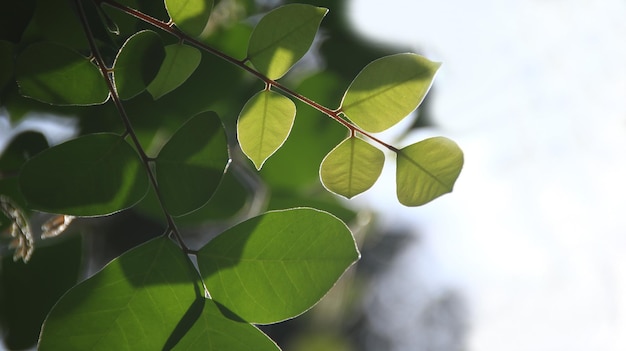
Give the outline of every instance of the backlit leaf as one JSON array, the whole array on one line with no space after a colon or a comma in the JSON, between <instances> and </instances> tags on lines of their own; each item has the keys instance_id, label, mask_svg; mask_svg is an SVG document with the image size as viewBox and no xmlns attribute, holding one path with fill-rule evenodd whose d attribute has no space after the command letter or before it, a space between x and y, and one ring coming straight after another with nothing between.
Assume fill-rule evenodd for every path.
<instances>
[{"instance_id":1,"label":"backlit leaf","mask_svg":"<svg viewBox=\"0 0 626 351\"><path fill-rule=\"evenodd\" d=\"M217 188L223 176L225 168L229 161L226 136L224 129L218 116L213 112L204 112L187 121L171 138L164 146L156 159L156 175L165 206L172 215L177 216L185 214L197 209L207 203Z\"/></svg>"},{"instance_id":2,"label":"backlit leaf","mask_svg":"<svg viewBox=\"0 0 626 351\"><path fill-rule=\"evenodd\" d=\"M325 187L330 191L343 196L350 198L363 192L370 188L376 181L381 174L385 158L382 151L368 143L356 137L350 137L342 142L327 155L322 162L320 168L320 177Z\"/></svg>"},{"instance_id":3,"label":"backlit leaf","mask_svg":"<svg viewBox=\"0 0 626 351\"><path fill-rule=\"evenodd\" d=\"M381 132L398 123L420 105L431 86L435 75L441 63L433 62L419 55L410 53L405 53L383 57L368 64L357 76L346 91L341 104L341 111L354 123L368 132Z\"/></svg>"},{"instance_id":4,"label":"backlit leaf","mask_svg":"<svg viewBox=\"0 0 626 351\"><path fill-rule=\"evenodd\" d=\"M454 184L462 169L464 160L462 150L452 141L443 137L436 137L421 141L406 147L398 151L396 176L397 194L399 201L406 206L417 206L425 204L442 195L452 191Z\"/></svg>"},{"instance_id":5,"label":"backlit leaf","mask_svg":"<svg viewBox=\"0 0 626 351\"><path fill-rule=\"evenodd\" d=\"M16 65L16 78L22 95L47 103L55 105L91 105L104 103L108 99L109 91L99 69L85 57L76 52L62 46L46 42L40 42L27 47L18 57Z\"/></svg>"},{"instance_id":6,"label":"backlit leaf","mask_svg":"<svg viewBox=\"0 0 626 351\"><path fill-rule=\"evenodd\" d=\"M213 0L165 0L165 6L171 18L178 28L187 34L196 37L202 33L208 22L214 2Z\"/></svg>"},{"instance_id":7,"label":"backlit leaf","mask_svg":"<svg viewBox=\"0 0 626 351\"><path fill-rule=\"evenodd\" d=\"M225 317L216 304L211 300L205 299L203 303L201 314L190 330L185 335L176 346L174 350L236 351L278 351L280 350L275 343L256 327L246 322L238 321Z\"/></svg>"},{"instance_id":8,"label":"backlit leaf","mask_svg":"<svg viewBox=\"0 0 626 351\"><path fill-rule=\"evenodd\" d=\"M257 169L261 169L263 164L274 152L280 148L287 138L294 123L296 110L295 104L288 98L278 93L269 90L265 90L253 96L245 105L240 113L237 125L237 131L239 143L242 150L250 160L252 160Z\"/></svg>"},{"instance_id":9,"label":"backlit leaf","mask_svg":"<svg viewBox=\"0 0 626 351\"><path fill-rule=\"evenodd\" d=\"M201 52L194 47L182 44L173 44L165 47L165 58L157 75L147 88L148 92L152 95L155 100L178 87L186 81L196 69L200 63L201 59Z\"/></svg>"},{"instance_id":10,"label":"backlit leaf","mask_svg":"<svg viewBox=\"0 0 626 351\"><path fill-rule=\"evenodd\" d=\"M132 206L145 196L148 186L147 177L141 161L135 151L123 138L115 134L103 133L83 136L58 145L39 153L23 165L19 176L20 188L30 208L41 211L79 216L92 216L109 214Z\"/></svg>"},{"instance_id":11,"label":"backlit leaf","mask_svg":"<svg viewBox=\"0 0 626 351\"><path fill-rule=\"evenodd\" d=\"M115 60L113 68L113 75L117 91L121 99L129 99L144 91L156 76L165 56L165 52L159 35L152 31L145 30L136 33L126 41L120 50Z\"/></svg>"},{"instance_id":12,"label":"backlit leaf","mask_svg":"<svg viewBox=\"0 0 626 351\"><path fill-rule=\"evenodd\" d=\"M222 233L199 251L198 263L206 285L213 299L243 319L252 323L272 323L294 317L308 310L324 296L348 267L358 259L359 254L350 231L344 223L328 213L308 208L299 208L289 210L270 212L243 222Z\"/></svg>"},{"instance_id":13,"label":"backlit leaf","mask_svg":"<svg viewBox=\"0 0 626 351\"><path fill-rule=\"evenodd\" d=\"M277 79L283 76L309 49L320 25L321 21L328 11L327 9L304 4L289 4L271 11L261 19L253 31L249 41L247 57L259 71L271 79Z\"/></svg>"},{"instance_id":14,"label":"backlit leaf","mask_svg":"<svg viewBox=\"0 0 626 351\"><path fill-rule=\"evenodd\" d=\"M167 238L161 237L130 250L114 260L93 276L74 287L62 297L52 310L44 323L38 350L162 350L182 319L191 308L194 302L201 297L201 293L195 284L194 269L187 258L180 249Z\"/></svg>"}]
</instances>

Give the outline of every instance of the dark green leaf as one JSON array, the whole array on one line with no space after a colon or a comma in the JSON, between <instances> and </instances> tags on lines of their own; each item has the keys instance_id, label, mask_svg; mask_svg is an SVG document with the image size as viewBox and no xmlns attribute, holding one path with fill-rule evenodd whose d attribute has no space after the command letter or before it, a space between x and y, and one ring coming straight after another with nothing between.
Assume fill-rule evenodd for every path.
<instances>
[{"instance_id":1,"label":"dark green leaf","mask_svg":"<svg viewBox=\"0 0 626 351\"><path fill-rule=\"evenodd\" d=\"M127 40L120 50L115 60L113 68L113 75L117 91L121 99L129 99L144 91L153 80L157 74L165 56L165 51L159 35L152 31L145 30L136 33Z\"/></svg>"},{"instance_id":2,"label":"dark green leaf","mask_svg":"<svg viewBox=\"0 0 626 351\"><path fill-rule=\"evenodd\" d=\"M33 24L35 24L44 40L57 43L75 50L89 50L89 45L84 30L81 24L72 2L65 0L47 0L37 2ZM47 59L52 56L41 56Z\"/></svg>"},{"instance_id":3,"label":"dark green leaf","mask_svg":"<svg viewBox=\"0 0 626 351\"><path fill-rule=\"evenodd\" d=\"M406 206L417 206L425 204L442 195L451 192L463 166L463 153L456 143L444 137L436 137L421 141L406 147L398 151L396 176L397 194L399 201Z\"/></svg>"},{"instance_id":4,"label":"dark green leaf","mask_svg":"<svg viewBox=\"0 0 626 351\"><path fill-rule=\"evenodd\" d=\"M225 168L229 161L226 136L224 129L218 116L213 112L204 112L194 117L181 127L161 150L156 160L156 175L165 206L172 215L177 216L185 214L197 209L207 203L217 188L223 176Z\"/></svg>"},{"instance_id":5,"label":"dark green leaf","mask_svg":"<svg viewBox=\"0 0 626 351\"><path fill-rule=\"evenodd\" d=\"M294 317L308 310L324 296L348 267L358 259L359 254L350 231L344 223L328 213L313 209L299 208L290 210L270 212L243 222L226 231L211 241L199 251L198 260L201 273L212 298L245 320L254 323L272 323Z\"/></svg>"},{"instance_id":6,"label":"dark green leaf","mask_svg":"<svg viewBox=\"0 0 626 351\"><path fill-rule=\"evenodd\" d=\"M186 81L196 69L200 63L202 55L198 49L184 44L173 44L165 47L165 58L157 75L153 81L148 86L147 90L152 95L155 100L178 87Z\"/></svg>"},{"instance_id":7,"label":"dark green leaf","mask_svg":"<svg viewBox=\"0 0 626 351\"><path fill-rule=\"evenodd\" d=\"M429 90L440 64L429 60L419 55L408 53L404 53L381 58L370 63L358 74L345 93L341 106L341 111L358 126L369 132L381 132L396 124L419 106Z\"/></svg>"},{"instance_id":8,"label":"dark green leaf","mask_svg":"<svg viewBox=\"0 0 626 351\"><path fill-rule=\"evenodd\" d=\"M385 158L382 151L368 143L356 137L350 137L342 142L328 154L321 164L320 171L320 177L325 187L330 191L346 197L350 198L363 192L370 188L376 181L381 174Z\"/></svg>"},{"instance_id":9,"label":"dark green leaf","mask_svg":"<svg viewBox=\"0 0 626 351\"><path fill-rule=\"evenodd\" d=\"M58 299L77 282L81 265L81 236L73 235L69 239L50 246L37 247L28 263L14 262L10 256L5 257L2 263L0 294L4 306L0 306L2 311L3 339L7 347L12 350L22 350L29 349L37 343L43 321Z\"/></svg>"},{"instance_id":10,"label":"dark green leaf","mask_svg":"<svg viewBox=\"0 0 626 351\"><path fill-rule=\"evenodd\" d=\"M98 273L71 289L55 306L44 323L38 350L162 350L176 329L178 324L190 309L196 300L203 297L195 283L196 279L193 266L181 250L168 239L162 237L153 240L131 250L114 260Z\"/></svg>"},{"instance_id":11,"label":"dark green leaf","mask_svg":"<svg viewBox=\"0 0 626 351\"><path fill-rule=\"evenodd\" d=\"M309 49L320 25L321 21L328 11L327 9L304 4L288 4L271 11L262 18L253 31L248 46L248 58L261 73L274 80L283 76Z\"/></svg>"},{"instance_id":12,"label":"dark green leaf","mask_svg":"<svg viewBox=\"0 0 626 351\"><path fill-rule=\"evenodd\" d=\"M48 212L84 216L104 215L130 207L139 201L146 193L148 186L147 177L141 161L133 148L119 135L105 133L101 134L91 134L77 138L43 151L28 161L23 167L20 174L20 188L31 209Z\"/></svg>"},{"instance_id":13,"label":"dark green leaf","mask_svg":"<svg viewBox=\"0 0 626 351\"><path fill-rule=\"evenodd\" d=\"M197 350L212 351L278 351L280 350L276 344L262 332L254 326L248 323L227 318L223 314L212 300L204 300L204 306L198 319L190 330L180 341L173 350L188 350L193 351Z\"/></svg>"},{"instance_id":14,"label":"dark green leaf","mask_svg":"<svg viewBox=\"0 0 626 351\"><path fill-rule=\"evenodd\" d=\"M55 105L89 105L100 104L108 100L109 92L104 79L97 67L85 57L76 52L56 44L41 42L27 47L18 57L16 67L16 75L21 94L43 102Z\"/></svg>"},{"instance_id":15,"label":"dark green leaf","mask_svg":"<svg viewBox=\"0 0 626 351\"><path fill-rule=\"evenodd\" d=\"M179 28L184 32L194 37L199 36L204 31L209 19L213 5L214 0L165 0L165 5L168 13L175 24Z\"/></svg>"},{"instance_id":16,"label":"dark green leaf","mask_svg":"<svg viewBox=\"0 0 626 351\"><path fill-rule=\"evenodd\" d=\"M278 93L269 90L265 90L253 96L245 105L240 114L237 125L237 134L241 149L246 155L255 165L257 169L261 169L264 162L284 143L287 138L295 120L296 108L293 102L288 98Z\"/></svg>"}]
</instances>

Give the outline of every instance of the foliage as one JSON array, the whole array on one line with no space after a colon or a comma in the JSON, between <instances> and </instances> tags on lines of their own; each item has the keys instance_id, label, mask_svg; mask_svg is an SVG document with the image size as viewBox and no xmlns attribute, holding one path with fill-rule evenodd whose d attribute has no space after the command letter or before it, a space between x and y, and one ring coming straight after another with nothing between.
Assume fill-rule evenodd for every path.
<instances>
[{"instance_id":1,"label":"foliage","mask_svg":"<svg viewBox=\"0 0 626 351\"><path fill-rule=\"evenodd\" d=\"M309 51L328 9L306 4L286 4L263 15L253 29L240 20L230 22L215 14L233 1L191 0L166 0L162 3L127 0L28 0L4 13L0 37L0 107L14 124L34 112L77 117L81 132L75 138L51 147L40 133L29 131L14 136L0 158L1 229L7 232L15 249L14 260L22 259L37 277L52 267L46 279L64 282L43 303L25 334L20 334L11 303L17 288L42 290L21 283L16 263L3 259L1 305L10 348L28 347L42 327L37 343L41 350L141 349L277 350L278 346L254 325L280 322L302 314L316 304L360 256L352 233L345 223L352 215L332 198L312 190L321 183L331 192L349 199L369 189L379 177L386 157L396 156L397 196L402 205L419 206L451 191L463 165L463 154L453 141L439 136L399 149L371 135L394 126L422 103L440 65L412 52L385 56L368 63L348 85L329 72L300 81L298 91L287 86L299 84L293 69ZM88 217L120 217L132 211L159 225L160 234L147 227L127 228L131 236L152 238L117 256L96 273L79 282L80 240L49 239L90 228ZM272 190L269 200L263 198L262 186L242 155L246 155ZM207 223L220 232L198 238L189 233L207 230ZM239 5L253 15L258 9L251 1L239 1ZM31 223L45 217L40 240ZM57 258L37 254L56 250Z\"/></svg>"}]
</instances>

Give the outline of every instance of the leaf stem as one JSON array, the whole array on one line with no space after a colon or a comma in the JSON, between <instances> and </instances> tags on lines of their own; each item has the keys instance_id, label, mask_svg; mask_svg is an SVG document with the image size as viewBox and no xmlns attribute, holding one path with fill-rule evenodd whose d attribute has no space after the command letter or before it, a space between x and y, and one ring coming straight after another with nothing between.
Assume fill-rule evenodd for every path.
<instances>
[{"instance_id":1,"label":"leaf stem","mask_svg":"<svg viewBox=\"0 0 626 351\"><path fill-rule=\"evenodd\" d=\"M94 0L99 4L105 4L118 10L126 13L140 20L150 24L158 28L175 36L181 40L222 59L244 70L262 80L268 86L272 86L328 116L344 126L350 131L351 135L356 132L370 139L388 149L396 153L399 151L396 147L386 143L368 133L340 116L342 113L341 109L332 110L289 88L276 81L269 78L253 68L247 65L248 59L239 60L220 51L194 38L189 36L172 25L172 21L165 22L150 16L142 12L119 3L113 0Z\"/></svg>"},{"instance_id":2,"label":"leaf stem","mask_svg":"<svg viewBox=\"0 0 626 351\"><path fill-rule=\"evenodd\" d=\"M185 252L189 252L189 249L184 242L175 224L173 218L165 208L155 175L150 165L151 159L146 153L141 144L123 105L121 99L118 95L111 75L112 71L107 67L95 42L95 38L87 21L82 1L80 0L74 0L78 10L81 23L89 44L91 52L91 57L95 62L99 69L107 85L110 95L121 118L125 127L125 131L121 136L129 136L134 144L148 175L150 183L156 194L160 206L166 218L168 230L172 232L181 247Z\"/></svg>"}]
</instances>

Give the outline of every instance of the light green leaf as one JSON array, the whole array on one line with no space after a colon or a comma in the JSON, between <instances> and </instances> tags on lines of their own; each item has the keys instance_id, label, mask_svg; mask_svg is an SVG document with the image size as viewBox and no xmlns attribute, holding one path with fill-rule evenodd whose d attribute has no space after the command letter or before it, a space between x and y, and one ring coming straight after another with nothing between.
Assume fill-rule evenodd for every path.
<instances>
[{"instance_id":1,"label":"light green leaf","mask_svg":"<svg viewBox=\"0 0 626 351\"><path fill-rule=\"evenodd\" d=\"M330 191L348 198L351 198L369 189L376 181L381 174L385 158L382 151L368 143L356 137L350 137L342 142L329 153L322 162L320 168L320 177L325 187Z\"/></svg>"},{"instance_id":2,"label":"light green leaf","mask_svg":"<svg viewBox=\"0 0 626 351\"><path fill-rule=\"evenodd\" d=\"M18 57L16 65L16 78L22 95L47 103L55 105L92 105L104 103L108 99L109 91L99 69L85 57L74 51L59 45L45 42L40 42L27 47Z\"/></svg>"},{"instance_id":3,"label":"light green leaf","mask_svg":"<svg viewBox=\"0 0 626 351\"><path fill-rule=\"evenodd\" d=\"M252 32L249 42L247 58L252 62L256 69L271 79L277 79L283 76L309 49L320 25L321 21L328 11L327 9L304 4L288 4L271 11L262 18Z\"/></svg>"},{"instance_id":4,"label":"light green leaf","mask_svg":"<svg viewBox=\"0 0 626 351\"><path fill-rule=\"evenodd\" d=\"M418 142L399 150L397 154L397 168L396 172L397 194L399 201L406 206L419 206L429 202L436 198L453 190L453 186L461 171L464 162L463 153L456 143L444 137L435 137Z\"/></svg>"},{"instance_id":5,"label":"light green leaf","mask_svg":"<svg viewBox=\"0 0 626 351\"><path fill-rule=\"evenodd\" d=\"M203 300L204 306L198 319L173 350L187 350L222 351L226 350L231 351L281 351L275 343L256 327L248 323L227 318L212 300Z\"/></svg>"},{"instance_id":6,"label":"light green leaf","mask_svg":"<svg viewBox=\"0 0 626 351\"><path fill-rule=\"evenodd\" d=\"M184 44L173 44L165 47L165 58L157 75L152 82L148 85L147 90L155 100L159 98L178 87L186 81L196 69L200 63L202 55L198 49Z\"/></svg>"},{"instance_id":7,"label":"light green leaf","mask_svg":"<svg viewBox=\"0 0 626 351\"><path fill-rule=\"evenodd\" d=\"M141 161L134 149L120 136L108 133L86 135L55 146L38 154L25 163L19 175L20 188L31 209L54 213L59 213L80 216L90 216L110 214L132 206L142 199L148 188L147 176Z\"/></svg>"},{"instance_id":8,"label":"light green leaf","mask_svg":"<svg viewBox=\"0 0 626 351\"><path fill-rule=\"evenodd\" d=\"M420 105L431 86L440 63L433 62L419 55L410 53L406 53L383 57L368 64L357 76L346 91L341 104L341 110L350 120L363 129L369 132L381 132L391 127L403 119Z\"/></svg>"},{"instance_id":9,"label":"light green leaf","mask_svg":"<svg viewBox=\"0 0 626 351\"><path fill-rule=\"evenodd\" d=\"M269 90L265 90L253 96L245 105L240 113L237 125L238 140L241 148L248 158L253 161L257 169L261 169L263 164L274 152L280 148L287 138L294 123L296 110L295 104L288 98L280 94Z\"/></svg>"},{"instance_id":10,"label":"light green leaf","mask_svg":"<svg viewBox=\"0 0 626 351\"><path fill-rule=\"evenodd\" d=\"M165 6L171 18L178 28L187 34L197 38L204 30L208 22L214 2L213 0L165 0Z\"/></svg>"},{"instance_id":11,"label":"light green leaf","mask_svg":"<svg viewBox=\"0 0 626 351\"><path fill-rule=\"evenodd\" d=\"M344 223L328 213L313 209L300 208L281 211L269 212L241 223L224 232L201 249L198 254L198 264L206 285L213 299L246 321L261 324L272 323L294 317L308 310L324 296L348 267L358 259L359 254L350 231Z\"/></svg>"},{"instance_id":12,"label":"light green leaf","mask_svg":"<svg viewBox=\"0 0 626 351\"><path fill-rule=\"evenodd\" d=\"M44 323L38 350L164 350L169 338L176 336L178 324L188 311L192 309L194 301L202 298L201 293L195 283L194 268L181 250L167 238L162 237L148 242L125 253L111 262L96 274L68 291L55 306Z\"/></svg>"},{"instance_id":13,"label":"light green leaf","mask_svg":"<svg viewBox=\"0 0 626 351\"><path fill-rule=\"evenodd\" d=\"M153 80L157 74L165 56L165 53L162 42L158 34L152 31L145 30L136 33L129 38L124 44L120 50L115 60L113 68L113 75L117 91L121 99L129 99L144 91Z\"/></svg>"},{"instance_id":14,"label":"light green leaf","mask_svg":"<svg viewBox=\"0 0 626 351\"><path fill-rule=\"evenodd\" d=\"M165 206L172 215L179 216L197 209L207 203L217 188L223 176L225 168L229 161L226 136L224 129L218 116L213 112L204 112L187 121L171 138L164 146L156 159L156 176Z\"/></svg>"}]
</instances>

